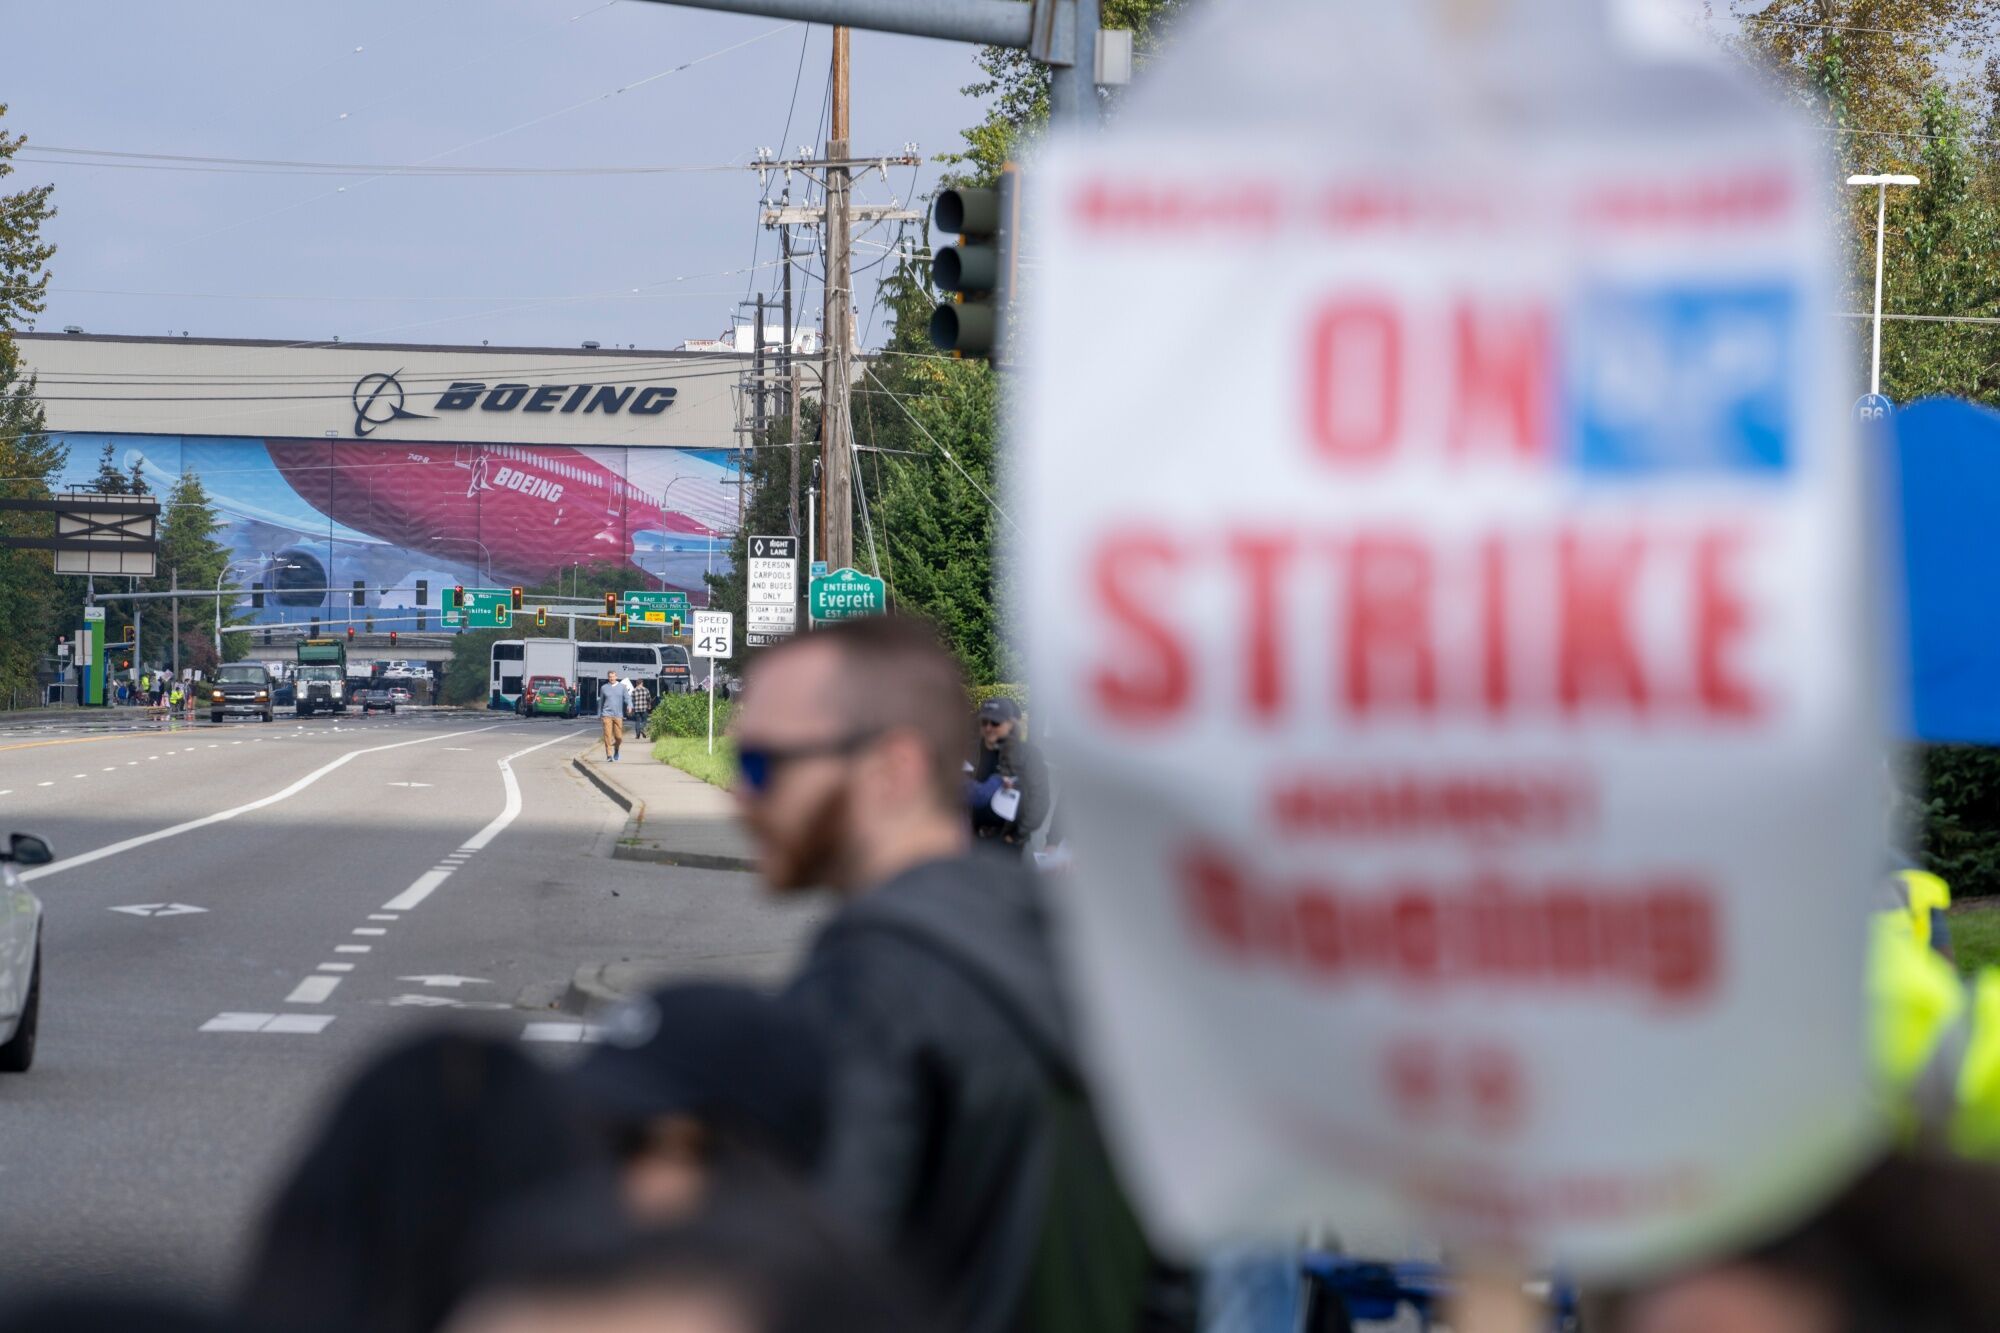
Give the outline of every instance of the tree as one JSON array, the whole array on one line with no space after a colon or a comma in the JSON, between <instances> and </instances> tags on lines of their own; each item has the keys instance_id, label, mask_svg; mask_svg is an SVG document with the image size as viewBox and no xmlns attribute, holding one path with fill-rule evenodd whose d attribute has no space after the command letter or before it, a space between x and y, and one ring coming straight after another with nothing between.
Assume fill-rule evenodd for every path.
<instances>
[{"instance_id":1,"label":"tree","mask_svg":"<svg viewBox=\"0 0 2000 1333\"><path fill-rule=\"evenodd\" d=\"M217 538L221 522L197 474L186 471L177 479L164 504L161 517L157 575L148 590L214 591L229 567L229 548ZM209 672L218 664L213 635L215 608L207 597L190 597L181 601L180 665ZM248 646L242 635L224 635L221 662L244 657ZM231 609L234 599L226 596L236 585L225 583L222 622L226 626L244 623L243 613Z\"/></svg>"},{"instance_id":2,"label":"tree","mask_svg":"<svg viewBox=\"0 0 2000 1333\"><path fill-rule=\"evenodd\" d=\"M23 372L12 332L42 311L54 246L41 238L41 226L55 215L49 185L0 194L0 496L20 499L47 498L66 461L66 448L49 434L32 375ZM0 702L34 698L37 691L37 667L52 651L58 623L58 584L47 552L0 548ZM53 530L48 516L0 512L0 536L50 536ZM0 185L15 172L11 160L26 138L0 131Z\"/></svg>"},{"instance_id":3,"label":"tree","mask_svg":"<svg viewBox=\"0 0 2000 1333\"><path fill-rule=\"evenodd\" d=\"M130 483L126 475L117 466L114 446L108 439L102 446L98 471L92 483L93 490L106 494L130 494Z\"/></svg>"}]
</instances>

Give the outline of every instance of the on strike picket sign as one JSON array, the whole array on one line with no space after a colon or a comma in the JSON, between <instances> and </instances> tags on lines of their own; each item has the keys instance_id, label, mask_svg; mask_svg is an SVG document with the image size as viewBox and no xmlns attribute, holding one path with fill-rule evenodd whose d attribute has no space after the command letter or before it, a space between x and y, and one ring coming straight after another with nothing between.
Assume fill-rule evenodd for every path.
<instances>
[{"instance_id":1,"label":"on strike picket sign","mask_svg":"<svg viewBox=\"0 0 2000 1333\"><path fill-rule=\"evenodd\" d=\"M1149 1215L1172 1237L1381 1226L1605 1272L1723 1241L1828 1189L1869 1137L1861 1013L1865 893L1882 829L1858 461L1844 429L1823 209L1829 171L1801 130L1721 68L1645 65L1603 28L1595 0L1390 5L1260 0L1214 6L1102 139L1056 147L1039 167L1016 499L1036 700L1057 736L1079 883L1060 898L1074 978L1111 1119Z\"/></svg>"}]
</instances>

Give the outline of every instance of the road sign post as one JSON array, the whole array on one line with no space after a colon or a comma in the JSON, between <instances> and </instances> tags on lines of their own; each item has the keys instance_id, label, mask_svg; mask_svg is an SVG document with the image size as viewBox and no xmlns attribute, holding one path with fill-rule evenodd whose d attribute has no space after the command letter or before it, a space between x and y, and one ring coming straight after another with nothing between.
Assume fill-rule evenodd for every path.
<instances>
[{"instance_id":1,"label":"road sign post","mask_svg":"<svg viewBox=\"0 0 2000 1333\"><path fill-rule=\"evenodd\" d=\"M751 536L750 540L746 586L746 643L753 647L768 646L791 636L796 632L797 612L797 538L789 536Z\"/></svg>"},{"instance_id":2,"label":"road sign post","mask_svg":"<svg viewBox=\"0 0 2000 1333\"><path fill-rule=\"evenodd\" d=\"M703 611L694 612L691 656L710 659L708 675L708 726L707 753L713 755L714 692L715 662L733 656L733 615L729 611Z\"/></svg>"},{"instance_id":3,"label":"road sign post","mask_svg":"<svg viewBox=\"0 0 2000 1333\"><path fill-rule=\"evenodd\" d=\"M809 603L811 616L815 622L838 620L886 612L886 586L884 580L858 571L850 567L844 567L811 581Z\"/></svg>"}]
</instances>

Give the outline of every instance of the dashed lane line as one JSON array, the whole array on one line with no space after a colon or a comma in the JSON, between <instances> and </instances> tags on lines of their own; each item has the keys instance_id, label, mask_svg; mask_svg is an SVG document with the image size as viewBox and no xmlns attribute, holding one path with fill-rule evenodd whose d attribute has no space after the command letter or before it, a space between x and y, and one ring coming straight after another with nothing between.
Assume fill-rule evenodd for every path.
<instances>
[{"instance_id":1,"label":"dashed lane line","mask_svg":"<svg viewBox=\"0 0 2000 1333\"><path fill-rule=\"evenodd\" d=\"M447 732L442 734L348 751L276 792L248 803L80 853L68 858L21 872L21 879L30 881L67 871L222 822L287 800L358 757L390 750L424 744L468 733ZM508 772L512 804L518 810L518 790L503 762L503 772ZM494 727L476 728L475 732L499 729Z\"/></svg>"},{"instance_id":2,"label":"dashed lane line","mask_svg":"<svg viewBox=\"0 0 2000 1333\"><path fill-rule=\"evenodd\" d=\"M305 1005L319 1004L325 1002L339 985L342 979L338 976L315 976L304 977L287 997L285 1003Z\"/></svg>"},{"instance_id":3,"label":"dashed lane line","mask_svg":"<svg viewBox=\"0 0 2000 1333\"><path fill-rule=\"evenodd\" d=\"M513 760L573 737L558 736L503 757L499 762L506 795L502 812L459 848L453 857L468 856L485 848L520 815L523 805L519 784L512 767ZM382 906L383 912L404 912L416 908L453 874L453 868L435 868L422 875L401 893Z\"/></svg>"}]
</instances>

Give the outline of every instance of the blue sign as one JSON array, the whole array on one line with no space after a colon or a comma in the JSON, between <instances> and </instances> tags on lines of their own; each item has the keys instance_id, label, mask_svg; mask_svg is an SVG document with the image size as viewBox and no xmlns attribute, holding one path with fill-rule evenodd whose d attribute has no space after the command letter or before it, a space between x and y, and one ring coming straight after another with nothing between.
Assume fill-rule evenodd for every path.
<instances>
[{"instance_id":1,"label":"blue sign","mask_svg":"<svg viewBox=\"0 0 2000 1333\"><path fill-rule=\"evenodd\" d=\"M816 578L824 576L830 571L827 561L812 561L810 567L810 577Z\"/></svg>"},{"instance_id":2,"label":"blue sign","mask_svg":"<svg viewBox=\"0 0 2000 1333\"><path fill-rule=\"evenodd\" d=\"M1707 288L1602 288L1585 294L1567 356L1572 464L1586 474L1632 477L1698 473L1783 473L1791 464L1790 387L1794 380L1797 301L1789 287L1753 286Z\"/></svg>"},{"instance_id":3,"label":"blue sign","mask_svg":"<svg viewBox=\"0 0 2000 1333\"><path fill-rule=\"evenodd\" d=\"M1871 393L1861 396L1854 405L1853 412L1855 421L1865 423L1877 423L1887 420L1895 408L1892 402L1886 395Z\"/></svg>"}]
</instances>

